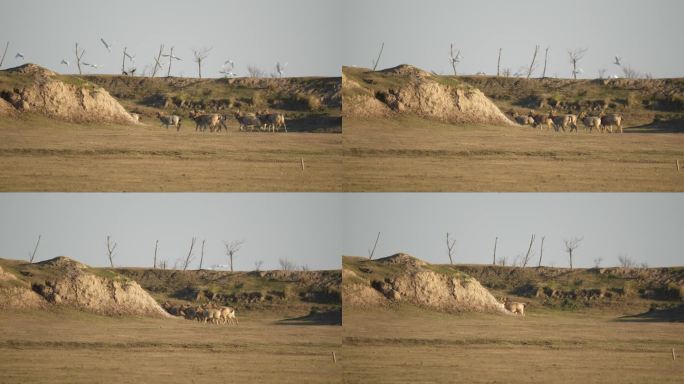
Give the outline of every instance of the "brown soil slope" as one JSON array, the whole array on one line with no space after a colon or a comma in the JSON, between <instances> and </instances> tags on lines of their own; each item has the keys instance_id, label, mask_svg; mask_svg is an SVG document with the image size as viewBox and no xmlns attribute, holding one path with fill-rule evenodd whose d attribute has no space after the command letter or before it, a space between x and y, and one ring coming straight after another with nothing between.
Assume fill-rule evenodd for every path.
<instances>
[{"instance_id":1,"label":"brown soil slope","mask_svg":"<svg viewBox=\"0 0 684 384\"><path fill-rule=\"evenodd\" d=\"M8 308L45 307L61 305L104 315L129 315L159 317L169 316L147 292L136 282L107 271L92 269L85 265L65 257L58 257L43 262L32 264L20 261L0 259L2 266L11 277L0 281L0 306ZM17 298L30 298L30 305L25 305Z\"/></svg>"},{"instance_id":2,"label":"brown soil slope","mask_svg":"<svg viewBox=\"0 0 684 384\"><path fill-rule=\"evenodd\" d=\"M399 115L403 114L414 115L451 123L476 123L502 125L510 125L514 124L481 91L456 79L436 76L409 65L402 65L397 67L376 72L366 69L344 67L343 72L343 116L348 117L356 117L360 118Z\"/></svg>"},{"instance_id":3,"label":"brown soil slope","mask_svg":"<svg viewBox=\"0 0 684 384\"><path fill-rule=\"evenodd\" d=\"M7 103L11 104L16 112L34 112L46 115L50 117L75 122L98 122L135 123L133 117L126 111L122 105L105 90L81 79L58 75L53 72L33 64L26 64L19 67L13 68L0 72L0 97L6 101L1 109L6 110ZM10 113L2 112L1 114L7 115Z\"/></svg>"},{"instance_id":4,"label":"brown soil slope","mask_svg":"<svg viewBox=\"0 0 684 384\"><path fill-rule=\"evenodd\" d=\"M343 302L352 307L366 307L387 305L402 302L433 310L448 312L488 312L505 313L503 306L494 296L475 279L448 267L434 266L406 254L401 253L375 260L369 260L353 257L343 257Z\"/></svg>"}]
</instances>

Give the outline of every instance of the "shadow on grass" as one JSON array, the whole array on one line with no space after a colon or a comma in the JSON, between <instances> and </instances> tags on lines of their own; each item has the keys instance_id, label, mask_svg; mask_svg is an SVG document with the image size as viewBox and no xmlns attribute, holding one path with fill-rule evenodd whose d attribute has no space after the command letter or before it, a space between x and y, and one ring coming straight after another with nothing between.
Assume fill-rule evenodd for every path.
<instances>
[{"instance_id":1,"label":"shadow on grass","mask_svg":"<svg viewBox=\"0 0 684 384\"><path fill-rule=\"evenodd\" d=\"M284 319L277 322L280 325L342 325L342 309L335 309L333 310L321 311L313 310L308 314L304 316L293 318Z\"/></svg>"},{"instance_id":2,"label":"shadow on grass","mask_svg":"<svg viewBox=\"0 0 684 384\"><path fill-rule=\"evenodd\" d=\"M677 306L666 308L652 308L648 311L640 314L623 316L619 317L616 321L625 322L675 322L684 323L684 303Z\"/></svg>"}]
</instances>

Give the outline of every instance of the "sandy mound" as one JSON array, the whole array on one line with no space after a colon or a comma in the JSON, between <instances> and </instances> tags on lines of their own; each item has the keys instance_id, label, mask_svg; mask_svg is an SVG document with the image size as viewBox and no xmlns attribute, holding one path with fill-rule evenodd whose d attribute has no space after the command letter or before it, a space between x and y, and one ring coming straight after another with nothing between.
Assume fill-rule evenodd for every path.
<instances>
[{"instance_id":1,"label":"sandy mound","mask_svg":"<svg viewBox=\"0 0 684 384\"><path fill-rule=\"evenodd\" d=\"M43 298L31 290L28 285L18 279L17 277L10 273L6 272L0 266L0 310L13 309L23 309L42 308L47 304Z\"/></svg>"},{"instance_id":2,"label":"sandy mound","mask_svg":"<svg viewBox=\"0 0 684 384\"><path fill-rule=\"evenodd\" d=\"M479 90L458 82L451 78L436 76L409 65L402 65L378 72L361 71L357 69L353 72L362 78L362 82L352 79L343 77L343 112L345 117L366 117L385 116L390 112L396 114L409 114L456 124L465 123L473 123L507 125L514 124Z\"/></svg>"},{"instance_id":3,"label":"sandy mound","mask_svg":"<svg viewBox=\"0 0 684 384\"><path fill-rule=\"evenodd\" d=\"M345 305L360 307L369 307L397 302L404 302L432 310L447 312L488 312L507 313L500 302L475 279L450 268L441 266L433 266L408 254L400 253L374 261L349 259L352 264L345 264L343 272L343 297ZM358 268L359 272L355 272L352 268Z\"/></svg>"},{"instance_id":4,"label":"sandy mound","mask_svg":"<svg viewBox=\"0 0 684 384\"><path fill-rule=\"evenodd\" d=\"M14 116L18 113L17 112L14 107L10 103L5 100L1 98L0 99L0 116L6 116L4 117Z\"/></svg>"},{"instance_id":5,"label":"sandy mound","mask_svg":"<svg viewBox=\"0 0 684 384\"><path fill-rule=\"evenodd\" d=\"M24 270L26 276L41 276L41 278L33 278L30 283L32 290L25 289L43 302L55 305L63 305L104 315L131 315L161 317L169 316L153 298L134 281L129 281L114 273L108 271L94 270L83 264L65 257L60 257L31 265ZM19 297L27 296L26 292L11 291L0 295L9 307L15 307L12 303L18 301Z\"/></svg>"},{"instance_id":6,"label":"sandy mound","mask_svg":"<svg viewBox=\"0 0 684 384\"><path fill-rule=\"evenodd\" d=\"M53 72L32 64L27 64L20 67L10 69L6 72L13 74L20 74L22 79L29 80L31 84L20 89L16 88L11 92L6 91L1 94L3 98L21 112L37 112L55 118L76 122L98 122L135 123L134 118L104 89L85 82L78 84L80 81L76 78L72 79L76 84L67 83Z\"/></svg>"}]
</instances>

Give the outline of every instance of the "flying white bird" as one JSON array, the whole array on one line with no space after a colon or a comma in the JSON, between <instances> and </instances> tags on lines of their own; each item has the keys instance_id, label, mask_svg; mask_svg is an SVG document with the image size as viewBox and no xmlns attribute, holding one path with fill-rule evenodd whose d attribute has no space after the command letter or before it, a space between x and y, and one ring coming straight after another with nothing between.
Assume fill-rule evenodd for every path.
<instances>
[{"instance_id":1,"label":"flying white bird","mask_svg":"<svg viewBox=\"0 0 684 384\"><path fill-rule=\"evenodd\" d=\"M17 52L15 56L15 59L19 58L24 59L24 55L22 53L18 52Z\"/></svg>"},{"instance_id":2,"label":"flying white bird","mask_svg":"<svg viewBox=\"0 0 684 384\"><path fill-rule=\"evenodd\" d=\"M108 51L111 52L111 50L112 44L111 44L107 42L102 38L100 39L103 44Z\"/></svg>"},{"instance_id":3,"label":"flying white bird","mask_svg":"<svg viewBox=\"0 0 684 384\"><path fill-rule=\"evenodd\" d=\"M279 77L283 77L282 76L288 63L281 64L280 62L277 62L276 67L276 71L279 75Z\"/></svg>"},{"instance_id":4,"label":"flying white bird","mask_svg":"<svg viewBox=\"0 0 684 384\"><path fill-rule=\"evenodd\" d=\"M171 57L173 59L178 60L182 60L182 59L174 55L168 54L162 54L163 57Z\"/></svg>"},{"instance_id":5,"label":"flying white bird","mask_svg":"<svg viewBox=\"0 0 684 384\"><path fill-rule=\"evenodd\" d=\"M621 66L621 60L622 58L618 56L615 56L615 60L613 64L620 66Z\"/></svg>"},{"instance_id":6,"label":"flying white bird","mask_svg":"<svg viewBox=\"0 0 684 384\"><path fill-rule=\"evenodd\" d=\"M237 77L237 76L231 69L223 68L218 72L228 77Z\"/></svg>"},{"instance_id":7,"label":"flying white bird","mask_svg":"<svg viewBox=\"0 0 684 384\"><path fill-rule=\"evenodd\" d=\"M61 64L68 66L70 65L69 61L68 61L64 59L62 59L60 63Z\"/></svg>"}]
</instances>

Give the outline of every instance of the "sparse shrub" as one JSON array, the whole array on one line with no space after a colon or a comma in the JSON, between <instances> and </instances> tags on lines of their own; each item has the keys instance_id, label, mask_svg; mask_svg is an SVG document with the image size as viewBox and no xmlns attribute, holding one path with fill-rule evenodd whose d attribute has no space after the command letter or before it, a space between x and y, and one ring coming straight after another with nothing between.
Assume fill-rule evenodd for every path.
<instances>
[{"instance_id":1,"label":"sparse shrub","mask_svg":"<svg viewBox=\"0 0 684 384\"><path fill-rule=\"evenodd\" d=\"M258 108L263 106L266 104L266 100L262 92L258 91L257 91L255 92L254 92L250 100L250 103L253 107Z\"/></svg>"},{"instance_id":2,"label":"sparse shrub","mask_svg":"<svg viewBox=\"0 0 684 384\"><path fill-rule=\"evenodd\" d=\"M632 108L636 107L640 105L640 101L638 97L635 93L631 92L630 92L627 97L626 102L626 106L630 108Z\"/></svg>"}]
</instances>

